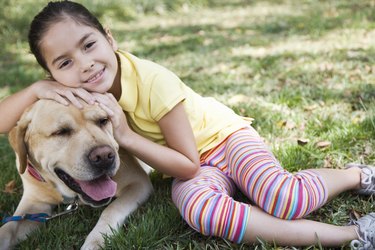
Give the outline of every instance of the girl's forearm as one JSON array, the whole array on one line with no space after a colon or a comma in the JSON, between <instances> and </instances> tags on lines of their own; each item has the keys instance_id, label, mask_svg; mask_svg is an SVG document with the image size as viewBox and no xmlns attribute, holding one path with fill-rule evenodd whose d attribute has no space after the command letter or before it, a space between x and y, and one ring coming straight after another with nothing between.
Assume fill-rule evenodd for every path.
<instances>
[{"instance_id":1,"label":"girl's forearm","mask_svg":"<svg viewBox=\"0 0 375 250\"><path fill-rule=\"evenodd\" d=\"M5 133L9 132L11 128L15 126L18 120L26 108L31 105L39 99L50 99L65 105L69 105L70 103L79 108L82 106L78 99L80 98L88 103L93 104L94 102L94 96L82 88L73 88L67 87L57 82L49 80L39 80L28 87L4 99L0 103L0 117L2 117L2 121L0 125L0 133Z\"/></svg>"},{"instance_id":2,"label":"girl's forearm","mask_svg":"<svg viewBox=\"0 0 375 250\"><path fill-rule=\"evenodd\" d=\"M190 179L196 175L199 169L199 163L194 162L192 161L184 155L166 146L160 145L149 140L139 135L134 132L132 132L127 135L120 138L119 142L120 146L124 148L133 154L141 160L148 164L153 168L167 175L178 178L183 179Z\"/></svg>"},{"instance_id":3,"label":"girl's forearm","mask_svg":"<svg viewBox=\"0 0 375 250\"><path fill-rule=\"evenodd\" d=\"M14 94L7 97L0 102L0 116L2 120L0 124L0 134L7 133L10 131L12 127L14 127L21 116L25 109L38 100L35 90L33 85L30 86Z\"/></svg>"}]
</instances>

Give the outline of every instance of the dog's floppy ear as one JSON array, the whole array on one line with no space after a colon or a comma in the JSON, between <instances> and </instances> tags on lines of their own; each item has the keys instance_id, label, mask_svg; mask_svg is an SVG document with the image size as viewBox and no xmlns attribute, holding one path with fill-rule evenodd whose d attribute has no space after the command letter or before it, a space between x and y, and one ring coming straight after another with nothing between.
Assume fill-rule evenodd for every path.
<instances>
[{"instance_id":1,"label":"dog's floppy ear","mask_svg":"<svg viewBox=\"0 0 375 250\"><path fill-rule=\"evenodd\" d=\"M29 124L31 120L31 116L30 111L25 111L27 112L23 114L15 127L10 130L9 135L9 142L16 154L17 159L18 163L17 164L19 173L22 174L24 173L27 165L27 150L25 140L25 134Z\"/></svg>"}]
</instances>

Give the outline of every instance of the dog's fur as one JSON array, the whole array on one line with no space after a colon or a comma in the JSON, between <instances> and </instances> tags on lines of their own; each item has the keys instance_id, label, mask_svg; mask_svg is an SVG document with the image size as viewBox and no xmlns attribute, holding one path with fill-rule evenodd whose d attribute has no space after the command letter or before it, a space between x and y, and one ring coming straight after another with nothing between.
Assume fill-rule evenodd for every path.
<instances>
[{"instance_id":1,"label":"dog's fur","mask_svg":"<svg viewBox=\"0 0 375 250\"><path fill-rule=\"evenodd\" d=\"M72 105L65 106L50 100L40 100L24 112L16 127L9 132L9 141L17 156L17 167L22 179L24 189L22 198L14 214L21 215L28 213L44 213L51 214L55 205L62 203L69 203L78 198L80 202L95 207L109 204L102 213L96 225L87 237L81 249L97 249L104 244L103 235L110 235L117 228L123 224L127 216L146 200L153 189L147 174L136 159L126 151L120 149L113 136L112 126L105 112L97 105L88 105L82 102L84 109L78 109ZM24 220L17 222L8 222L0 228L0 249L8 249L27 237L34 230L43 223ZM111 188L95 187L90 196L79 183L83 182L92 181L88 186L95 186L91 183L108 183L108 177L117 183L117 190L114 182L109 181ZM27 171L30 162L45 181L38 180ZM117 198L110 202L114 191ZM105 193L100 195L99 190Z\"/></svg>"}]
</instances>

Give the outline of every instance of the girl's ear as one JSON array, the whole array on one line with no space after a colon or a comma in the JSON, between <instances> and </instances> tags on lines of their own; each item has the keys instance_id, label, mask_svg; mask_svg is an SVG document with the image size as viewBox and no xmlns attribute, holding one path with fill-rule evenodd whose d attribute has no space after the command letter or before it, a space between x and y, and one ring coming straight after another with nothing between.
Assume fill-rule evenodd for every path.
<instances>
[{"instance_id":1,"label":"girl's ear","mask_svg":"<svg viewBox=\"0 0 375 250\"><path fill-rule=\"evenodd\" d=\"M108 41L111 45L114 51L118 50L118 46L116 41L113 37L109 29L107 28L105 29L106 33L106 37Z\"/></svg>"}]
</instances>

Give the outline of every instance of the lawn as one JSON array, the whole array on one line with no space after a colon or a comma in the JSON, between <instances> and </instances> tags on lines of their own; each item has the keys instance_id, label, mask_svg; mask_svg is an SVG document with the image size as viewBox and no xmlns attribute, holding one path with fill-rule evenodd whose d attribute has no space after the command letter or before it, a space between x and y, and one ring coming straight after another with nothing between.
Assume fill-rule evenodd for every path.
<instances>
[{"instance_id":1,"label":"lawn","mask_svg":"<svg viewBox=\"0 0 375 250\"><path fill-rule=\"evenodd\" d=\"M173 1L169 0L133 1L128 0L92 1L81 1L98 16L104 25L109 27L121 47L140 57L149 59L165 66L178 74L185 83L202 95L214 97L232 108L241 115L254 117L253 125L264 138L284 167L292 172L310 168L343 168L346 162L375 163L375 2L371 0L331 0L271 0L267 1L233 0L209 0ZM193 231L183 221L171 201L170 188L171 181L154 172L151 176L155 191L149 200L129 218L124 227L113 237L107 240L106 249L247 249L251 247L262 249L276 249L273 244L260 243L254 246L236 245L221 239L203 236ZM18 1L0 0L2 7L0 11L0 76L0 99L43 77L44 73L38 66L28 51L26 36L29 22L47 1L22 0ZM85 237L96 222L101 210L82 207L75 214L52 221L17 247L17 249L77 249L83 244ZM0 135L0 216L14 212L22 193L22 184L15 168L14 155L7 141L6 135ZM350 213L363 214L375 211L374 198L360 196L349 192L341 195L307 218L339 225L347 224ZM246 199L239 194L238 199Z\"/></svg>"}]
</instances>

